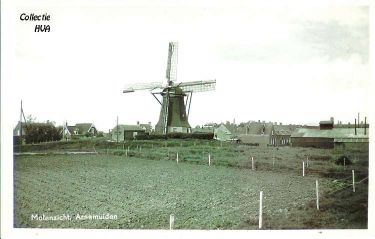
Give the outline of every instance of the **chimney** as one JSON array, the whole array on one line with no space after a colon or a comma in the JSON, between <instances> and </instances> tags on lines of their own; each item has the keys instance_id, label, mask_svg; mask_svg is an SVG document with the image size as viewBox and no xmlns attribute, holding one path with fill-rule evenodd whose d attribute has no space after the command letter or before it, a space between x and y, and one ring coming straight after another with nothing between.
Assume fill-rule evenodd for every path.
<instances>
[{"instance_id":1,"label":"chimney","mask_svg":"<svg viewBox=\"0 0 375 239\"><path fill-rule=\"evenodd\" d=\"M330 117L330 120L333 124L334 122L334 117Z\"/></svg>"},{"instance_id":2,"label":"chimney","mask_svg":"<svg viewBox=\"0 0 375 239\"><path fill-rule=\"evenodd\" d=\"M141 124L139 123L141 122L137 121L137 125Z\"/></svg>"},{"instance_id":3,"label":"chimney","mask_svg":"<svg viewBox=\"0 0 375 239\"><path fill-rule=\"evenodd\" d=\"M279 125L282 125L282 122L280 122Z\"/></svg>"}]
</instances>

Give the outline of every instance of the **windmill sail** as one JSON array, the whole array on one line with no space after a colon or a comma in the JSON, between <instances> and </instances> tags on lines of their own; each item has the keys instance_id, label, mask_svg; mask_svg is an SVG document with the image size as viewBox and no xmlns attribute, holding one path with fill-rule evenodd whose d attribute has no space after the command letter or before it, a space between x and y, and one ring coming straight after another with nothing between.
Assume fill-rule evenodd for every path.
<instances>
[{"instance_id":1,"label":"windmill sail","mask_svg":"<svg viewBox=\"0 0 375 239\"><path fill-rule=\"evenodd\" d=\"M178 43L176 42L170 42L169 44L168 59L167 64L166 77L168 81L168 85L170 85L173 83L170 83L177 80L177 72L178 54Z\"/></svg>"}]
</instances>

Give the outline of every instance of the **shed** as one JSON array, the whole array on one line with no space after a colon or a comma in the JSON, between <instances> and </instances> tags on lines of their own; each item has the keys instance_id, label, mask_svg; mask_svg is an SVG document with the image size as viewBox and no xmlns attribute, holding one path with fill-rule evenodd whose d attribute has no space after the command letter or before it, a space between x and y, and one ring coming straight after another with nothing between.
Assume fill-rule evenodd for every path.
<instances>
[{"instance_id":1,"label":"shed","mask_svg":"<svg viewBox=\"0 0 375 239\"><path fill-rule=\"evenodd\" d=\"M133 140L138 135L145 135L146 133L145 129L138 125L118 125L113 128L111 132L112 132L111 136L112 140L117 141Z\"/></svg>"},{"instance_id":2,"label":"shed","mask_svg":"<svg viewBox=\"0 0 375 239\"><path fill-rule=\"evenodd\" d=\"M216 139L222 141L228 141L232 139L233 137L233 135L231 131L223 124L220 125L220 126L214 129L214 139Z\"/></svg>"}]
</instances>

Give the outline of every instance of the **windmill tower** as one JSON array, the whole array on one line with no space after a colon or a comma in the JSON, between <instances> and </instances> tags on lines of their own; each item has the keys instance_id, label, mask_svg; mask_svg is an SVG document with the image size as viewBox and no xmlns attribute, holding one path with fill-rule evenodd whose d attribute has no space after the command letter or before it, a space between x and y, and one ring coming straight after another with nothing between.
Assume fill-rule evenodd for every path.
<instances>
[{"instance_id":1,"label":"windmill tower","mask_svg":"<svg viewBox=\"0 0 375 239\"><path fill-rule=\"evenodd\" d=\"M191 104L192 94L196 92L201 92L214 90L216 85L216 80L183 82L177 83L177 73L178 51L178 46L177 42L170 42L168 52L167 68L166 72L167 84L161 82L157 82L142 84L134 84L126 86L122 93L128 93L140 90L149 90L161 106L159 120L155 127L156 133L165 134L172 132L191 133L191 128L188 120ZM161 95L161 100L156 96L157 95Z\"/></svg>"}]
</instances>

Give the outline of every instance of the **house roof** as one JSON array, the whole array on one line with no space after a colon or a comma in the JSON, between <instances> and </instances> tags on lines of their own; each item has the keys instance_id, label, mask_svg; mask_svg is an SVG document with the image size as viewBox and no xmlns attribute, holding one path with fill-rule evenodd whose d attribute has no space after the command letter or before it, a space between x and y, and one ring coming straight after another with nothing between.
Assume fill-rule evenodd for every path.
<instances>
[{"instance_id":1,"label":"house roof","mask_svg":"<svg viewBox=\"0 0 375 239\"><path fill-rule=\"evenodd\" d=\"M74 126L77 128L78 128L79 134L83 134L89 132L89 129L90 131L91 127L94 127L92 123L78 123Z\"/></svg>"},{"instance_id":2,"label":"house roof","mask_svg":"<svg viewBox=\"0 0 375 239\"><path fill-rule=\"evenodd\" d=\"M335 122L333 122L329 120L330 121L320 121L319 124L329 124L331 125Z\"/></svg>"},{"instance_id":3,"label":"house roof","mask_svg":"<svg viewBox=\"0 0 375 239\"><path fill-rule=\"evenodd\" d=\"M223 124L221 124L221 125L214 129L215 134L216 133L220 131L225 133L226 134L230 135L233 133Z\"/></svg>"},{"instance_id":4,"label":"house roof","mask_svg":"<svg viewBox=\"0 0 375 239\"><path fill-rule=\"evenodd\" d=\"M264 134L269 134L271 133L273 124L269 122L268 123L258 122L251 122L249 125L249 129L248 134L261 135L264 129Z\"/></svg>"},{"instance_id":5,"label":"house roof","mask_svg":"<svg viewBox=\"0 0 375 239\"><path fill-rule=\"evenodd\" d=\"M74 134L74 131L76 127L74 126L68 126L65 128L67 128L70 134Z\"/></svg>"},{"instance_id":6,"label":"house roof","mask_svg":"<svg viewBox=\"0 0 375 239\"><path fill-rule=\"evenodd\" d=\"M292 133L296 128L296 126L290 125L275 125L273 126L274 134L277 135L291 135Z\"/></svg>"},{"instance_id":7,"label":"house roof","mask_svg":"<svg viewBox=\"0 0 375 239\"><path fill-rule=\"evenodd\" d=\"M292 133L291 137L306 137L327 138L340 138L344 139L353 138L367 138L369 137L368 130L366 135L364 134L364 130L363 128L359 129L357 129L357 135L355 135L355 132L353 128L335 128L328 130L312 129L302 128L298 128Z\"/></svg>"}]
</instances>

